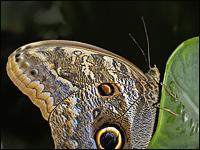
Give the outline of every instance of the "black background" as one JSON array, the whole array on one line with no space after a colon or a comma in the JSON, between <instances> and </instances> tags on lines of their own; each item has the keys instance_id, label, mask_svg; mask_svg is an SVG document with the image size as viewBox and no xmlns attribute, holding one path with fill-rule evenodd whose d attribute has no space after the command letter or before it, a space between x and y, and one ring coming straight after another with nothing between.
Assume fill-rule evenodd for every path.
<instances>
[{"instance_id":1,"label":"black background","mask_svg":"<svg viewBox=\"0 0 200 150\"><path fill-rule=\"evenodd\" d=\"M50 129L48 122L44 120L38 108L32 104L28 97L22 94L14 85L8 77L6 73L6 64L8 56L16 49L22 45L37 41L50 39L74 40L91 44L109 50L122 56L132 62L146 73L148 69L144 57L136 45L131 39L127 33L131 33L147 54L147 49L146 38L143 25L140 16L144 17L149 36L150 43L151 65L152 67L155 63L160 70L162 82L166 61L175 48L182 42L188 39L199 35L199 1L169 1L165 2L159 1L107 1L99 2L85 1L77 2L67 1L63 2L57 1L36 2L32 1L1 1L1 140L4 148L54 148L53 142Z\"/></svg>"}]
</instances>

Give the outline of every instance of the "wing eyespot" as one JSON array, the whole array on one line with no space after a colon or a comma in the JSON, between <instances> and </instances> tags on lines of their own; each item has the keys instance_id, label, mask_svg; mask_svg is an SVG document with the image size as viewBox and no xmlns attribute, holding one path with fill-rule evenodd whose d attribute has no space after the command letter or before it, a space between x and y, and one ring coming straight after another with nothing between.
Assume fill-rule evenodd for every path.
<instances>
[{"instance_id":1,"label":"wing eyespot","mask_svg":"<svg viewBox=\"0 0 200 150\"><path fill-rule=\"evenodd\" d=\"M112 84L108 83L104 83L102 84L101 84L98 86L98 90L101 96L107 96L115 94L114 93L114 88Z\"/></svg>"},{"instance_id":2,"label":"wing eyespot","mask_svg":"<svg viewBox=\"0 0 200 150\"><path fill-rule=\"evenodd\" d=\"M122 140L122 136L119 130L114 127L106 127L104 128L99 130L96 135L96 143L98 148L101 149L120 149L122 146L123 141Z\"/></svg>"},{"instance_id":3,"label":"wing eyespot","mask_svg":"<svg viewBox=\"0 0 200 150\"><path fill-rule=\"evenodd\" d=\"M93 111L93 119L96 119L101 113L101 112L100 108L95 108Z\"/></svg>"},{"instance_id":4,"label":"wing eyespot","mask_svg":"<svg viewBox=\"0 0 200 150\"><path fill-rule=\"evenodd\" d=\"M20 62L23 58L24 57L18 57L21 56L21 53L19 53L15 55L15 60L16 62Z\"/></svg>"},{"instance_id":5,"label":"wing eyespot","mask_svg":"<svg viewBox=\"0 0 200 150\"><path fill-rule=\"evenodd\" d=\"M30 74L34 76L38 75L39 71L36 69L31 69L30 72Z\"/></svg>"},{"instance_id":6,"label":"wing eyespot","mask_svg":"<svg viewBox=\"0 0 200 150\"><path fill-rule=\"evenodd\" d=\"M15 58L19 57L21 54L22 53L19 53L15 55Z\"/></svg>"},{"instance_id":7,"label":"wing eyespot","mask_svg":"<svg viewBox=\"0 0 200 150\"><path fill-rule=\"evenodd\" d=\"M15 61L18 62L20 61L20 58L16 58Z\"/></svg>"}]
</instances>

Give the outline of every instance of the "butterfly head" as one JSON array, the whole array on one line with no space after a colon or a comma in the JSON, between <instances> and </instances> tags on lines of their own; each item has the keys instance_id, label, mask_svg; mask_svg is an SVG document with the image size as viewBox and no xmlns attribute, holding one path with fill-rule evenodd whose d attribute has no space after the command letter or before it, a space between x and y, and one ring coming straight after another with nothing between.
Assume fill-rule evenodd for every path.
<instances>
[{"instance_id":1,"label":"butterfly head","mask_svg":"<svg viewBox=\"0 0 200 150\"><path fill-rule=\"evenodd\" d=\"M150 68L150 69L147 74L148 75L152 77L158 84L160 80L160 74L158 69L155 64L153 68Z\"/></svg>"}]
</instances>

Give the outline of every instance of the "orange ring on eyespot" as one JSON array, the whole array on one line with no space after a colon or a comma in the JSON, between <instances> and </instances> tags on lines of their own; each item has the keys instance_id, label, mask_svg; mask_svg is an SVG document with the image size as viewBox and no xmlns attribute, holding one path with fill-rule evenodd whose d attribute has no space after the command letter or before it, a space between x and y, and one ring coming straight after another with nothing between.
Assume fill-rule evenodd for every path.
<instances>
[{"instance_id":1,"label":"orange ring on eyespot","mask_svg":"<svg viewBox=\"0 0 200 150\"><path fill-rule=\"evenodd\" d=\"M122 145L122 137L120 131L119 133L119 129L118 131L115 127L107 127L105 128L104 128L98 131L97 136L96 134L96 139L97 147L100 149L104 149L101 144L100 141L100 139L101 135L102 135L107 132L112 132L117 138L118 136L118 143L115 148L116 149L120 149Z\"/></svg>"}]
</instances>

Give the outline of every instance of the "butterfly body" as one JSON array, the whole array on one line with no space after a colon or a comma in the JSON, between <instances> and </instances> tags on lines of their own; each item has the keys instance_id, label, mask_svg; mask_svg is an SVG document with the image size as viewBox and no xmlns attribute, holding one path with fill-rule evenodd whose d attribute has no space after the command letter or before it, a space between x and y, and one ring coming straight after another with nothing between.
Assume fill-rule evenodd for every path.
<instances>
[{"instance_id":1,"label":"butterfly body","mask_svg":"<svg viewBox=\"0 0 200 150\"><path fill-rule=\"evenodd\" d=\"M145 74L133 64L125 59L115 54L95 46L83 43L71 41L53 40L48 41L44 41L28 44L19 48L10 55L7 65L7 71L9 76L14 83L24 94L28 95L32 102L39 107L44 118L48 120L51 128L52 136L54 140L55 148L101 148L102 141L107 138L117 136L112 148L125 148L146 148L150 141L153 130L156 111L152 104L157 103L159 90L158 86L159 78L159 72L156 67L152 68L149 72ZM109 134L99 133L102 129L106 129L105 131L110 131ZM121 136L121 141L119 140Z\"/></svg>"}]
</instances>

